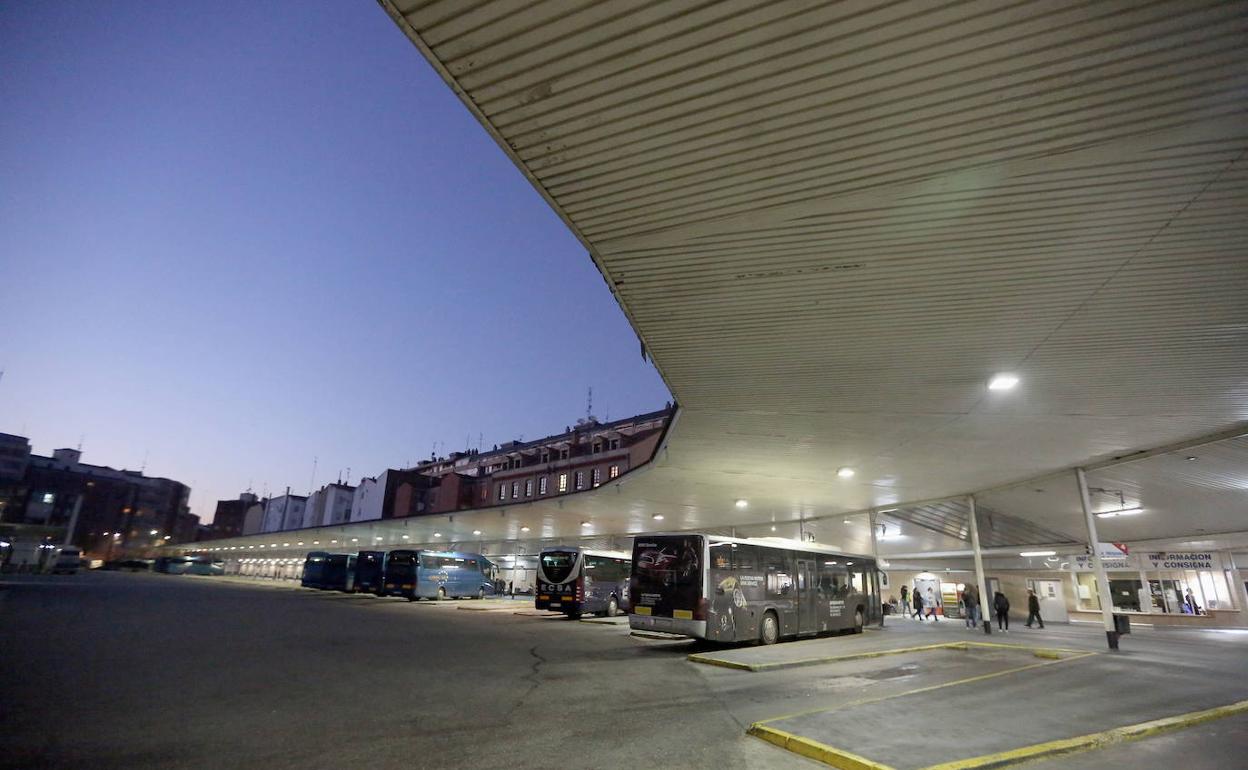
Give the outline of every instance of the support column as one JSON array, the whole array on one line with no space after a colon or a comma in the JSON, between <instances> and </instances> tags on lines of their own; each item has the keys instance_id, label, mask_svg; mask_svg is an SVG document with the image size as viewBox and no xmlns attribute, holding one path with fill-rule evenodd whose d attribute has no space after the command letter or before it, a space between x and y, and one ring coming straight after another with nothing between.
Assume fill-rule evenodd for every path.
<instances>
[{"instance_id":1,"label":"support column","mask_svg":"<svg viewBox=\"0 0 1248 770\"><path fill-rule=\"evenodd\" d=\"M979 608L985 634L991 635L991 622L984 609L987 598L985 590L986 583L983 566L982 555L978 531L975 501L973 495L967 497L969 520L969 529L974 560L976 592L979 596Z\"/></svg>"},{"instance_id":2,"label":"support column","mask_svg":"<svg viewBox=\"0 0 1248 770\"><path fill-rule=\"evenodd\" d=\"M1091 508L1085 471L1078 467L1075 471L1081 505L1084 515L1089 545L1108 645L1110 650L1117 650L1119 646L1119 636L1114 625L1112 598L1099 549L1099 538L1097 533L1094 515Z\"/></svg>"},{"instance_id":3,"label":"support column","mask_svg":"<svg viewBox=\"0 0 1248 770\"><path fill-rule=\"evenodd\" d=\"M871 537L871 556L875 563L876 575L871 578L875 581L876 595L880 602L881 608L879 623L880 627L884 626L883 600L882 589L879 583L878 574L880 570L879 566L878 543L876 531L876 511L872 509L869 513L869 526Z\"/></svg>"}]
</instances>

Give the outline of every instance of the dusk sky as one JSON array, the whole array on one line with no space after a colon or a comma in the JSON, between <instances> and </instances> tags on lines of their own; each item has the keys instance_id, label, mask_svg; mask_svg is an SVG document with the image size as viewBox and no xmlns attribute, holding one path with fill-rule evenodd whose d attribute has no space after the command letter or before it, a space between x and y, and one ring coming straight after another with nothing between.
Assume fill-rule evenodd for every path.
<instances>
[{"instance_id":1,"label":"dusk sky","mask_svg":"<svg viewBox=\"0 0 1248 770\"><path fill-rule=\"evenodd\" d=\"M662 407L669 395L585 251L376 3L327 1L316 3L0 3L0 348L0 431L28 436L39 455L83 440L84 462L146 470L192 485L191 510L208 520L216 501L246 489L307 493L318 457L317 486L351 469L352 481L426 457L462 448L483 434L484 446L558 431L585 414L586 387L593 385L596 416L617 418Z\"/></svg>"}]
</instances>

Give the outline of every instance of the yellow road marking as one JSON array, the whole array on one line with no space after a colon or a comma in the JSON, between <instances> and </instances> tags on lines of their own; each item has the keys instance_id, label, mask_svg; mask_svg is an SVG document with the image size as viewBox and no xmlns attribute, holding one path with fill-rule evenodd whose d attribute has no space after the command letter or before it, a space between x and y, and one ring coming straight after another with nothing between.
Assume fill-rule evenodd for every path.
<instances>
[{"instance_id":1,"label":"yellow road marking","mask_svg":"<svg viewBox=\"0 0 1248 770\"><path fill-rule=\"evenodd\" d=\"M973 770L977 768L1000 767L1042 757L1091 750L1114 744L1138 739L1241 713L1248 712L1248 700L1213 708L1112 729L1067 739L1056 740L987 755L933 765L923 770Z\"/></svg>"},{"instance_id":2,"label":"yellow road marking","mask_svg":"<svg viewBox=\"0 0 1248 770\"><path fill-rule=\"evenodd\" d=\"M889 766L873 761L859 755L820 743L788 732L765 726L756 723L749 728L748 733L791 752L810 758L841 770L894 770Z\"/></svg>"},{"instance_id":3,"label":"yellow road marking","mask_svg":"<svg viewBox=\"0 0 1248 770\"><path fill-rule=\"evenodd\" d=\"M830 712L926 692L949 687L981 681L1044 666L1049 666L1093 656L1098 653L1086 652L1077 655L1036 663L976 676L928 686L898 693L844 702L838 706L810 709L761 720L753 724L764 725L792 718L819 713Z\"/></svg>"}]
</instances>

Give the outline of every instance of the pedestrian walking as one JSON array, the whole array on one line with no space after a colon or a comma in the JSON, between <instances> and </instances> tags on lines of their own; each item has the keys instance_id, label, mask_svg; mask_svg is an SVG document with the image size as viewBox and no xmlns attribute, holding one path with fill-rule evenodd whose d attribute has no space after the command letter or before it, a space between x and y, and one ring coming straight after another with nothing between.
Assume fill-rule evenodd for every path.
<instances>
[{"instance_id":1,"label":"pedestrian walking","mask_svg":"<svg viewBox=\"0 0 1248 770\"><path fill-rule=\"evenodd\" d=\"M936 597L932 588L928 587L926 590L926 595L924 601L924 603L928 611L928 617L932 618L935 623L939 620L936 614L936 609L938 605Z\"/></svg>"},{"instance_id":2,"label":"pedestrian walking","mask_svg":"<svg viewBox=\"0 0 1248 770\"><path fill-rule=\"evenodd\" d=\"M1033 589L1028 589L1028 616L1026 624L1028 628L1032 628L1033 622L1037 623L1040 629L1044 629L1044 624L1040 614L1040 607L1038 598Z\"/></svg>"},{"instance_id":3,"label":"pedestrian walking","mask_svg":"<svg viewBox=\"0 0 1248 770\"><path fill-rule=\"evenodd\" d=\"M1009 621L1008 613L1010 607L1008 598L999 590L995 592L993 604L998 625L998 629L1004 633L1008 633Z\"/></svg>"},{"instance_id":4,"label":"pedestrian walking","mask_svg":"<svg viewBox=\"0 0 1248 770\"><path fill-rule=\"evenodd\" d=\"M1201 609L1198 604L1191 588L1186 588L1185 601L1191 615L1201 615Z\"/></svg>"},{"instance_id":5,"label":"pedestrian walking","mask_svg":"<svg viewBox=\"0 0 1248 770\"><path fill-rule=\"evenodd\" d=\"M923 618L922 612L923 610L923 599L919 591L916 589L913 593L913 598L914 610L911 617L918 618L921 622Z\"/></svg>"},{"instance_id":6,"label":"pedestrian walking","mask_svg":"<svg viewBox=\"0 0 1248 770\"><path fill-rule=\"evenodd\" d=\"M900 591L900 602L902 611L908 615L910 611L909 591L907 585L902 585Z\"/></svg>"},{"instance_id":7,"label":"pedestrian walking","mask_svg":"<svg viewBox=\"0 0 1248 770\"><path fill-rule=\"evenodd\" d=\"M974 585L966 584L962 594L962 602L965 612L965 622L968 629L974 629L978 628L980 620L980 610L977 590Z\"/></svg>"}]
</instances>

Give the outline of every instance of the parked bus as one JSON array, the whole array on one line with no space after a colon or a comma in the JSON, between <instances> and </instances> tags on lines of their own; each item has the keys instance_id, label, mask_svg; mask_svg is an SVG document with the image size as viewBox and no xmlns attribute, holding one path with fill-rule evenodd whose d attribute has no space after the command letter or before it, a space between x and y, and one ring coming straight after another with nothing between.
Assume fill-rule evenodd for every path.
<instances>
[{"instance_id":1,"label":"parked bus","mask_svg":"<svg viewBox=\"0 0 1248 770\"><path fill-rule=\"evenodd\" d=\"M572 618L579 618L584 612L615 617L622 608L626 610L631 562L629 554L585 549L573 546L542 548L537 565L537 592L534 606L540 610L557 610Z\"/></svg>"},{"instance_id":2,"label":"parked bus","mask_svg":"<svg viewBox=\"0 0 1248 770\"><path fill-rule=\"evenodd\" d=\"M308 552L306 557L301 582L302 587L317 588L324 588L325 576L325 567L330 554L322 551Z\"/></svg>"},{"instance_id":3,"label":"parked bus","mask_svg":"<svg viewBox=\"0 0 1248 770\"><path fill-rule=\"evenodd\" d=\"M51 574L76 574L81 564L81 552L79 548L71 546L62 546L51 568Z\"/></svg>"},{"instance_id":4,"label":"parked bus","mask_svg":"<svg viewBox=\"0 0 1248 770\"><path fill-rule=\"evenodd\" d=\"M861 631L864 625L882 618L875 560L804 543L774 539L738 539L706 534L661 534L639 536L635 539L630 584L631 608L630 627L641 630L655 630L721 642L758 641L771 645L780 639L843 630Z\"/></svg>"},{"instance_id":5,"label":"parked bus","mask_svg":"<svg viewBox=\"0 0 1248 770\"><path fill-rule=\"evenodd\" d=\"M189 558L182 556L160 556L155 559L153 566L154 571L167 574L184 574L189 570L191 562Z\"/></svg>"},{"instance_id":6,"label":"parked bus","mask_svg":"<svg viewBox=\"0 0 1248 770\"><path fill-rule=\"evenodd\" d=\"M420 598L439 599L470 597L483 598L494 595L494 565L482 555L473 553L415 550L395 550L389 552L385 561L382 596L397 595L413 600Z\"/></svg>"},{"instance_id":7,"label":"parked bus","mask_svg":"<svg viewBox=\"0 0 1248 770\"><path fill-rule=\"evenodd\" d=\"M335 590L349 592L353 591L356 561L357 557L352 554L330 554L326 557L321 588L328 590Z\"/></svg>"},{"instance_id":8,"label":"parked bus","mask_svg":"<svg viewBox=\"0 0 1248 770\"><path fill-rule=\"evenodd\" d=\"M382 551L360 551L356 558L354 588L355 592L369 592L381 596L384 580L384 565L386 553Z\"/></svg>"}]
</instances>

